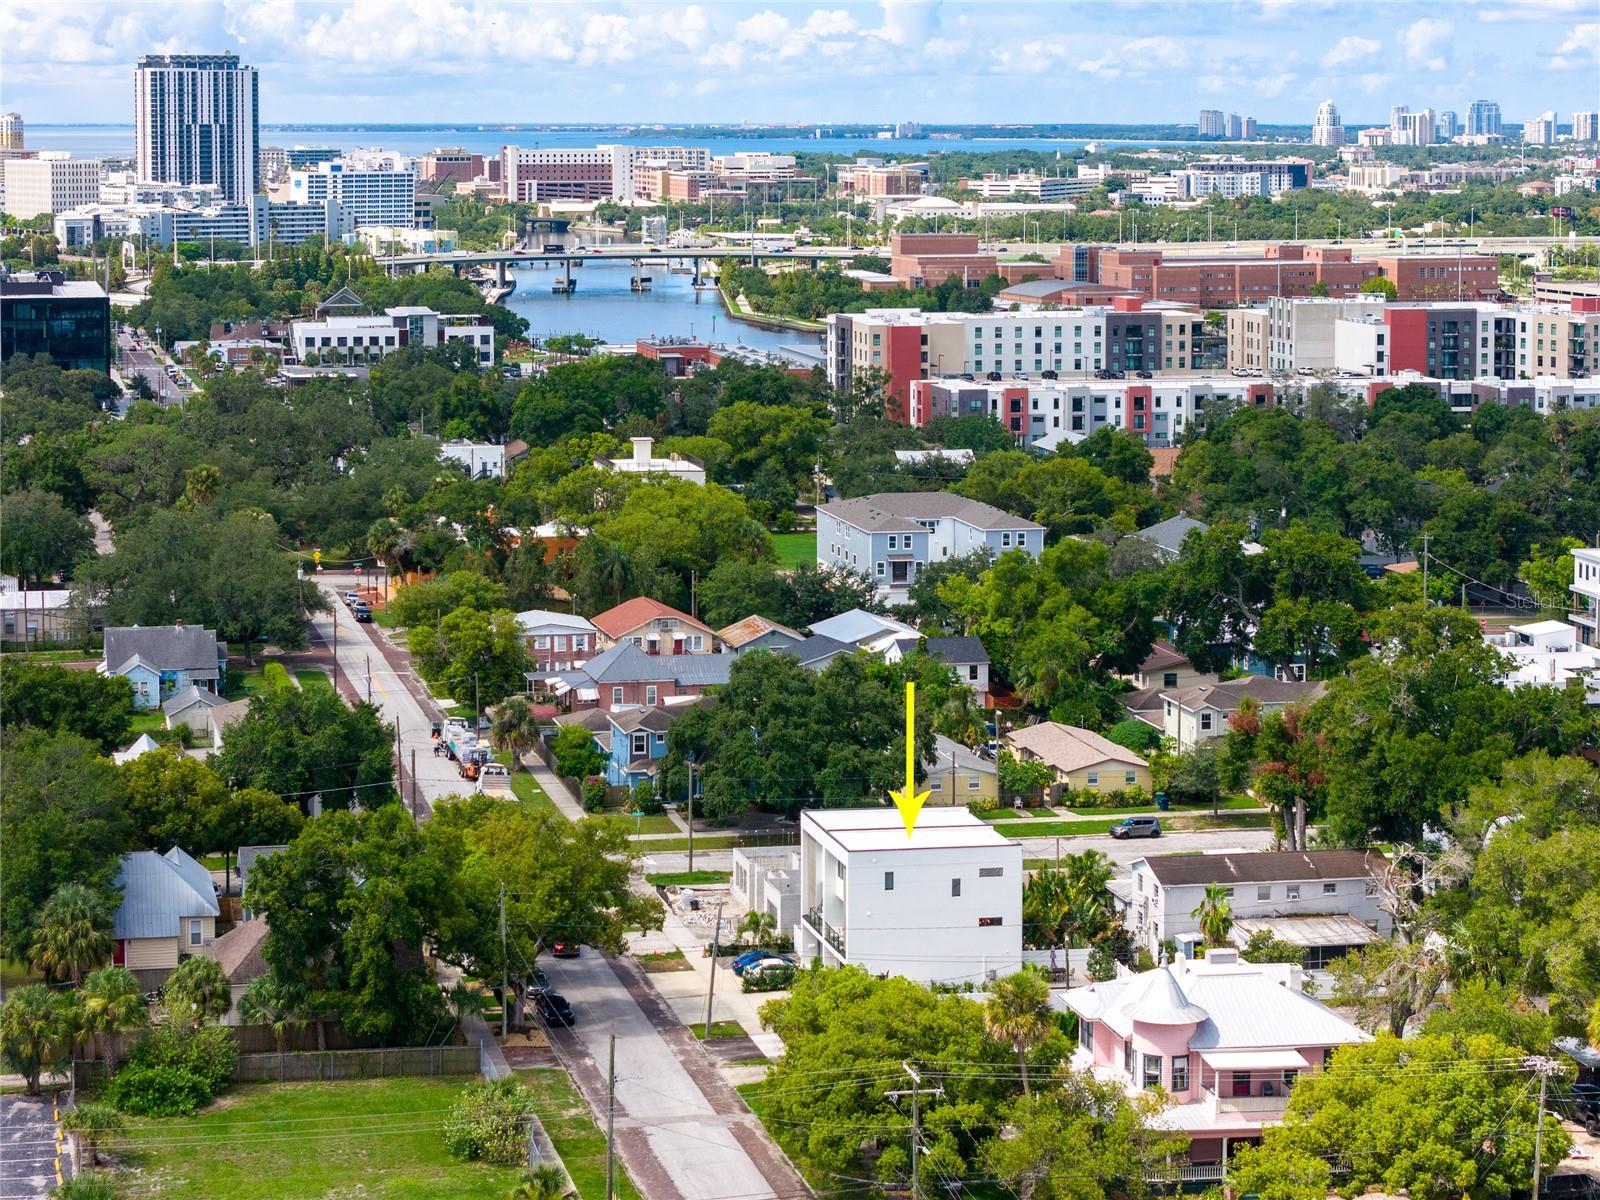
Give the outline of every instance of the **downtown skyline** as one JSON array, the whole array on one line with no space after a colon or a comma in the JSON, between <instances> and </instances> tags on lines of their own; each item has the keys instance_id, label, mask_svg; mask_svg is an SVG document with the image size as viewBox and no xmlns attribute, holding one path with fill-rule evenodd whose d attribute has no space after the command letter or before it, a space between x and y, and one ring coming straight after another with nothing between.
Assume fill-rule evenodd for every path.
<instances>
[{"instance_id":1,"label":"downtown skyline","mask_svg":"<svg viewBox=\"0 0 1600 1200\"><path fill-rule=\"evenodd\" d=\"M1508 121L1593 107L1593 82L1600 67L1600 27L1587 0L1514 0L1494 5L1373 5L1332 0L1230 0L1224 3L983 4L905 0L878 3L510 4L498 0L248 4L211 0L180 6L18 0L0 16L8 79L3 105L39 124L124 123L130 119L132 65L140 53L228 51L260 70L262 123L374 122L819 123L1192 123L1201 107L1248 112L1265 124L1308 125L1319 101L1332 97L1350 120L1377 120L1393 103L1461 110L1479 96L1498 100Z\"/></svg>"}]
</instances>

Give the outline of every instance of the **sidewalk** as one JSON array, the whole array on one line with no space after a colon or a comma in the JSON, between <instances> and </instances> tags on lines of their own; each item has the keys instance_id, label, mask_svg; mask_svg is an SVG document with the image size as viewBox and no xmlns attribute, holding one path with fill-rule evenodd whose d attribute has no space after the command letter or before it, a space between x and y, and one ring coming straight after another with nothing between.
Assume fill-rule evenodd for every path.
<instances>
[{"instance_id":1,"label":"sidewalk","mask_svg":"<svg viewBox=\"0 0 1600 1200\"><path fill-rule=\"evenodd\" d=\"M533 752L522 755L521 763L549 797L559 812L573 823L583 820L586 815L581 805L573 796L565 784Z\"/></svg>"}]
</instances>

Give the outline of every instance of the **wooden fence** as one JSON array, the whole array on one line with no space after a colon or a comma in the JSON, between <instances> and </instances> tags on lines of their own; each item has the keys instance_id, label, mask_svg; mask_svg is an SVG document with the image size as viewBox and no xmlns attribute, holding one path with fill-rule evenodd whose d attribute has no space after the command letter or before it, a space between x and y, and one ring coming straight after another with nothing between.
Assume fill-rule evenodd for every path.
<instances>
[{"instance_id":1,"label":"wooden fence","mask_svg":"<svg viewBox=\"0 0 1600 1200\"><path fill-rule=\"evenodd\" d=\"M412 1047L275 1054L240 1054L237 1059L233 1078L240 1082L335 1080L417 1075L477 1075L480 1069L480 1052L477 1046L442 1046L438 1047Z\"/></svg>"}]
</instances>

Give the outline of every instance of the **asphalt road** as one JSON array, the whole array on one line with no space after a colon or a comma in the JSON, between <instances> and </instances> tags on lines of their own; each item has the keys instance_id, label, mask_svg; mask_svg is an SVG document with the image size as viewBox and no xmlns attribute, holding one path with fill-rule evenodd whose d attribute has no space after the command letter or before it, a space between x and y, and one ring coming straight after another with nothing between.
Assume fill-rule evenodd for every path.
<instances>
[{"instance_id":1,"label":"asphalt road","mask_svg":"<svg viewBox=\"0 0 1600 1200\"><path fill-rule=\"evenodd\" d=\"M318 577L316 583L328 597L334 611L311 618L315 639L333 648L337 626L337 660L346 694L377 704L385 720L398 726L405 789L402 798L409 806L413 801L411 774L414 761L418 788L419 816L430 815L433 802L445 796L471 792L471 785L461 779L453 762L433 755L432 723L435 718L411 690L422 687L401 655L386 651L373 625L358 623L337 595L356 586L356 576L330 573Z\"/></svg>"},{"instance_id":2,"label":"asphalt road","mask_svg":"<svg viewBox=\"0 0 1600 1200\"><path fill-rule=\"evenodd\" d=\"M2 1095L0 1099L0 1200L21 1200L47 1196L56 1183L56 1148L53 1106L51 1097L29 1098L18 1095ZM67 1156L63 1153L63 1168L67 1169Z\"/></svg>"},{"instance_id":3,"label":"asphalt road","mask_svg":"<svg viewBox=\"0 0 1600 1200\"><path fill-rule=\"evenodd\" d=\"M120 371L129 379L136 375L144 378L161 404L180 403L187 394L167 376L162 362L146 342L143 348L134 348L131 334L124 332L118 335L118 342L121 353Z\"/></svg>"}]
</instances>

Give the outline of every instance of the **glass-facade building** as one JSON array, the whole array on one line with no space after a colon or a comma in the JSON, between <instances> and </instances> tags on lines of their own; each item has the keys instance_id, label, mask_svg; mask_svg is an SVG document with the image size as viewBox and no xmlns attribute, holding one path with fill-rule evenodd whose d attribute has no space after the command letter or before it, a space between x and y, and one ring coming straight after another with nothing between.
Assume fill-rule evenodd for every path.
<instances>
[{"instance_id":1,"label":"glass-facade building","mask_svg":"<svg viewBox=\"0 0 1600 1200\"><path fill-rule=\"evenodd\" d=\"M0 274L0 365L10 362L15 355L46 355L65 368L108 373L111 338L109 296L95 283L65 280L59 272Z\"/></svg>"}]
</instances>

